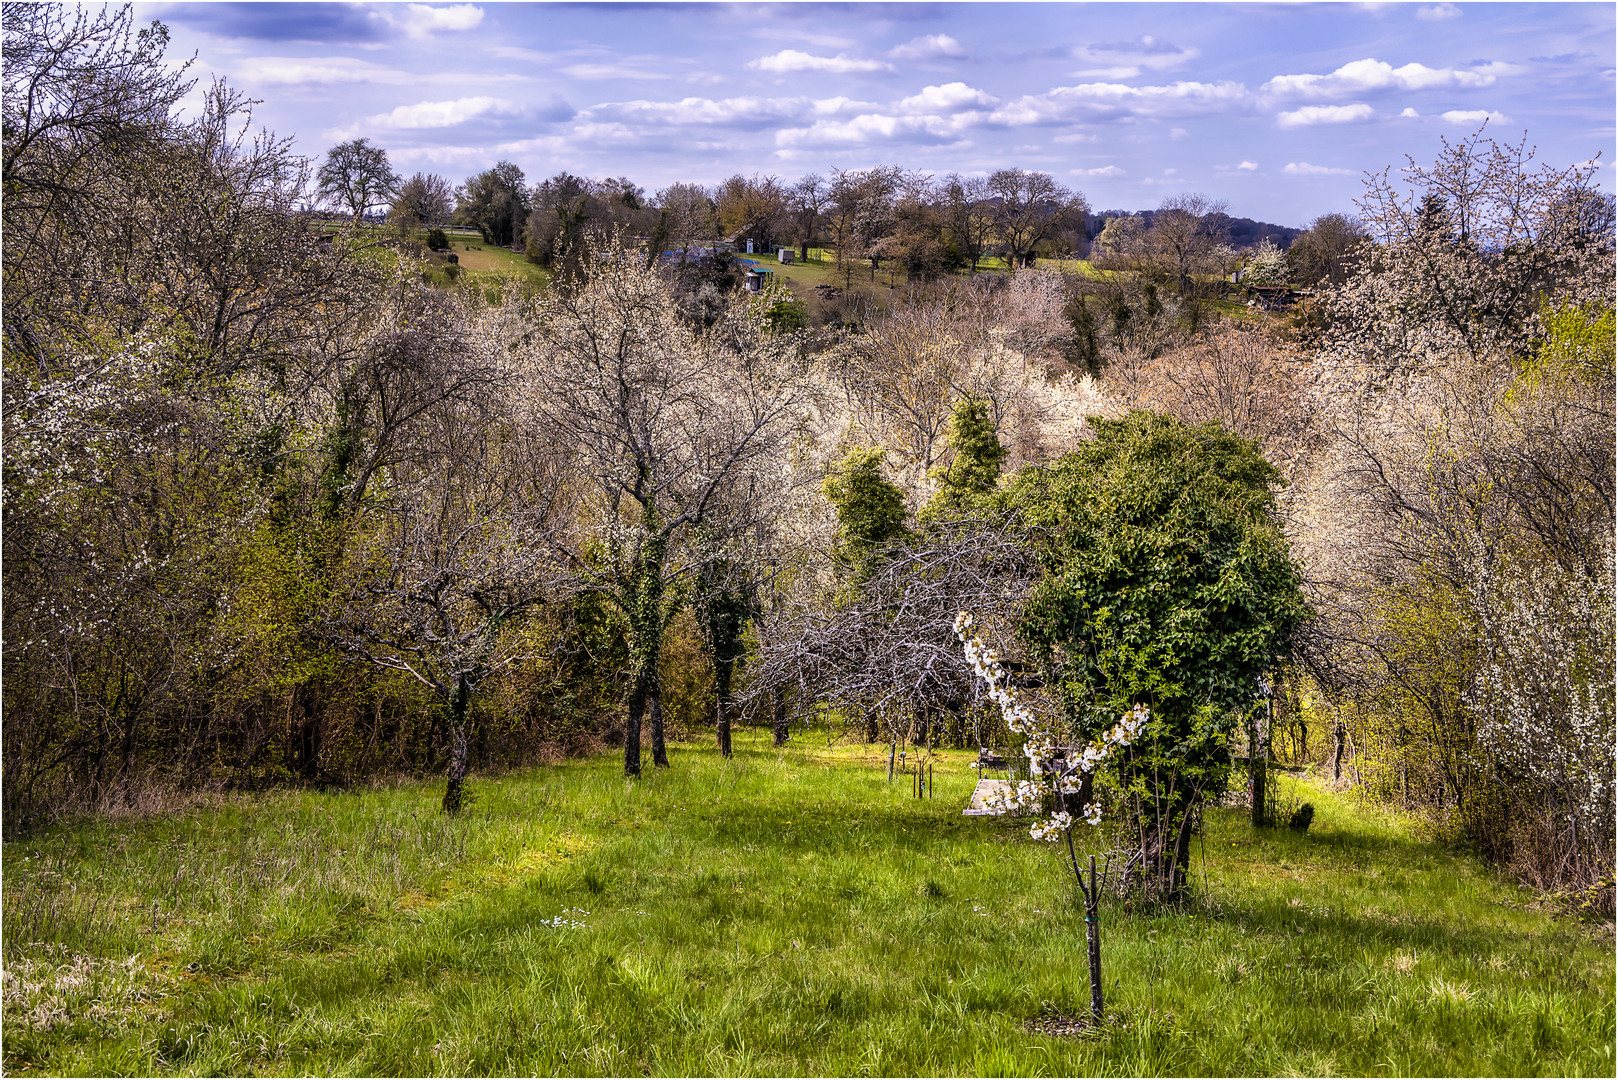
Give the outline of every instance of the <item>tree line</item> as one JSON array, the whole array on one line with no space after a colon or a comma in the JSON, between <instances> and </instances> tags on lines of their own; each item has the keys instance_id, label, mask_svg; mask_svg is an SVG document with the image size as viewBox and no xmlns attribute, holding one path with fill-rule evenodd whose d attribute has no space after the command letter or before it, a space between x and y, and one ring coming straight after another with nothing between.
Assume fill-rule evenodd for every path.
<instances>
[{"instance_id":1,"label":"tree line","mask_svg":"<svg viewBox=\"0 0 1618 1080\"><path fill-rule=\"evenodd\" d=\"M1201 195L1170 196L1155 211L1092 213L1082 193L1068 189L1043 172L1006 167L986 176L934 175L893 165L808 175L791 184L774 175L734 175L712 188L692 183L676 183L650 195L627 177L587 178L563 171L530 186L521 168L506 160L455 185L439 174L416 173L406 181L391 171L384 149L361 138L332 147L318 173L315 197L360 217L373 206L388 205L389 220L411 229L451 223L475 227L486 242L521 249L538 264L553 268L581 249L588 230L618 231L642 239L652 252L677 251L683 256L724 243L766 252L792 246L807 261L812 247L828 247L849 284L860 266L874 274L886 264L910 281L932 280L954 272L977 272L986 256L1001 259L1006 267L1031 266L1037 258L1074 258L1090 253L1092 239L1111 267L1159 270L1183 288L1194 274L1223 275L1238 261L1230 242L1238 229L1274 246L1274 239L1303 240L1280 280L1308 285L1330 278L1334 267L1365 232L1345 214L1324 215L1304 231L1265 226L1229 216L1226 205Z\"/></svg>"}]
</instances>

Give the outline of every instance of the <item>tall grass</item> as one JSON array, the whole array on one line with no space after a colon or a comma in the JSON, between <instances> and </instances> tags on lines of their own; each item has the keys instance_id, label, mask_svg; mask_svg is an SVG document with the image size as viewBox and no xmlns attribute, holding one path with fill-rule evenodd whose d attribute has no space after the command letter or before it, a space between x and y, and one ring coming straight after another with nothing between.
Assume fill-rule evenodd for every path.
<instances>
[{"instance_id":1,"label":"tall grass","mask_svg":"<svg viewBox=\"0 0 1618 1080\"><path fill-rule=\"evenodd\" d=\"M1400 821L1315 790L1315 830L1252 832L1240 811L1210 811L1195 874L1198 901L1185 911L1103 908L1108 1025L1079 1039L1028 1034L1030 1019L1088 1008L1082 915L1055 849L1034 844L1016 822L960 817L973 781L965 754L945 754L932 801L885 782L885 759L861 747L771 746L745 731L729 764L705 746L674 746L672 770L627 783L611 756L473 782L474 804L456 821L438 814L439 784L410 784L337 793L287 792L141 820L82 822L4 846L5 1070L18 1073L701 1074L1614 1074L1614 966L1610 929L1557 920L1462 854L1420 841Z\"/></svg>"}]
</instances>

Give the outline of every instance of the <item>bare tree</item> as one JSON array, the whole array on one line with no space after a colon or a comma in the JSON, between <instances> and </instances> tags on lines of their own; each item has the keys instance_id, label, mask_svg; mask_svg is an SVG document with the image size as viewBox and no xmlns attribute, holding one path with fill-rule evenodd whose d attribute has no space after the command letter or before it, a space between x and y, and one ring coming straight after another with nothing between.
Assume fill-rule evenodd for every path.
<instances>
[{"instance_id":1,"label":"bare tree","mask_svg":"<svg viewBox=\"0 0 1618 1080\"><path fill-rule=\"evenodd\" d=\"M1191 425L1217 422L1223 429L1258 443L1266 458L1296 480L1310 462L1309 450L1319 442L1313 417L1314 407L1308 393L1310 372L1307 358L1262 328L1221 323L1201 333L1193 342L1153 358L1146 357L1116 373L1115 384L1130 406L1166 412Z\"/></svg>"},{"instance_id":2,"label":"bare tree","mask_svg":"<svg viewBox=\"0 0 1618 1080\"><path fill-rule=\"evenodd\" d=\"M4 331L7 345L45 371L95 353L108 336L128 335L153 324L154 313L177 315L212 370L229 375L254 355L278 352L345 318L355 295L345 287L347 251L322 252L312 243L297 204L307 177L305 160L291 152L290 141L252 128L251 101L219 82L209 89L196 119L181 123L170 112L192 84L162 65L167 34L159 24L133 35L128 12L68 18L50 6L18 5L6 9L4 263Z\"/></svg>"},{"instance_id":3,"label":"bare tree","mask_svg":"<svg viewBox=\"0 0 1618 1080\"><path fill-rule=\"evenodd\" d=\"M984 622L1005 627L1036 573L1026 536L1007 526L943 522L919 538L888 547L873 573L841 605L799 605L781 617L753 675L749 700L758 699L769 687L792 686L800 698L846 709L851 716L870 718L885 728L889 742L928 741L945 715L962 719L975 699L974 677L951 630L956 612L970 609Z\"/></svg>"},{"instance_id":4,"label":"bare tree","mask_svg":"<svg viewBox=\"0 0 1618 1080\"><path fill-rule=\"evenodd\" d=\"M1195 284L1194 275L1222 272L1228 257L1226 242L1226 204L1201 194L1193 193L1167 197L1153 215L1149 232L1149 247L1157 263L1173 282L1182 296L1192 296Z\"/></svg>"},{"instance_id":5,"label":"bare tree","mask_svg":"<svg viewBox=\"0 0 1618 1080\"><path fill-rule=\"evenodd\" d=\"M418 172L400 185L394 197L390 217L401 217L413 226L447 224L454 209L454 188L447 179L437 174Z\"/></svg>"},{"instance_id":6,"label":"bare tree","mask_svg":"<svg viewBox=\"0 0 1618 1080\"><path fill-rule=\"evenodd\" d=\"M949 232L974 274L994 234L995 222L995 208L991 200L986 178L976 177L964 178L952 173L942 184Z\"/></svg>"},{"instance_id":7,"label":"bare tree","mask_svg":"<svg viewBox=\"0 0 1618 1080\"><path fill-rule=\"evenodd\" d=\"M827 220L837 251L837 267L844 277L845 288L851 283L852 274L860 259L869 259L873 278L881 256L880 242L889 234L894 224L893 201L904 171L897 166L878 166L865 170L836 170L829 189L832 207Z\"/></svg>"},{"instance_id":8,"label":"bare tree","mask_svg":"<svg viewBox=\"0 0 1618 1080\"><path fill-rule=\"evenodd\" d=\"M666 242L681 251L681 262L686 261L692 250L712 245L718 240L718 228L714 205L705 188L696 184L678 183L658 192L656 198L660 211L659 232L666 237Z\"/></svg>"},{"instance_id":9,"label":"bare tree","mask_svg":"<svg viewBox=\"0 0 1618 1080\"><path fill-rule=\"evenodd\" d=\"M793 226L798 236L801 260L807 262L810 248L830 198L829 187L819 174L811 173L801 179L787 191Z\"/></svg>"},{"instance_id":10,"label":"bare tree","mask_svg":"<svg viewBox=\"0 0 1618 1080\"><path fill-rule=\"evenodd\" d=\"M157 149L172 130L171 110L195 83L183 76L190 63L171 70L163 63L169 32L160 22L135 31L131 6L92 12L49 5L10 3L4 6L4 142L3 177L8 244L16 242L13 216L44 214L52 205L89 196L98 170L84 168L93 159L114 152L129 156Z\"/></svg>"},{"instance_id":11,"label":"bare tree","mask_svg":"<svg viewBox=\"0 0 1618 1080\"><path fill-rule=\"evenodd\" d=\"M385 148L371 145L367 138L358 138L331 147L316 174L316 198L335 203L351 213L356 224L372 206L387 205L395 196L401 180L389 165Z\"/></svg>"},{"instance_id":12,"label":"bare tree","mask_svg":"<svg viewBox=\"0 0 1618 1080\"><path fill-rule=\"evenodd\" d=\"M414 432L411 452L391 471L381 505L366 512L377 524L365 533L357 573L339 633L344 648L380 667L404 672L431 690L441 707L450 749L443 810L452 815L461 810L468 757L467 732L473 696L484 679L520 658L514 623L525 611L548 596L553 581L550 537L558 526L562 474L541 429L525 422L514 378L496 373L490 341L478 341L463 324L439 337L438 362L479 368L486 373L475 396L441 400ZM468 365L467 354L481 356Z\"/></svg>"},{"instance_id":13,"label":"bare tree","mask_svg":"<svg viewBox=\"0 0 1618 1080\"><path fill-rule=\"evenodd\" d=\"M581 586L602 592L622 611L628 623L631 672L627 689L629 716L625 732L625 772L633 777L641 771L641 723L650 696L657 692L657 664L668 614L666 589L671 577L683 569L682 547L688 532L707 521L722 493L751 470L770 468L801 402L796 343L770 333L761 312L742 311L733 322L699 338L679 316L665 278L625 252L600 239L575 288L555 291L537 304L532 361L550 428L576 450L595 492L592 513L566 554ZM654 763L664 764L660 747L654 744Z\"/></svg>"},{"instance_id":14,"label":"bare tree","mask_svg":"<svg viewBox=\"0 0 1618 1080\"><path fill-rule=\"evenodd\" d=\"M736 174L721 183L716 191L716 208L720 229L724 235L737 241L752 240L756 250L767 252L774 246L787 221L789 192L775 176L753 176L749 178Z\"/></svg>"},{"instance_id":15,"label":"bare tree","mask_svg":"<svg viewBox=\"0 0 1618 1080\"><path fill-rule=\"evenodd\" d=\"M1047 173L1014 169L1001 169L990 175L986 185L986 192L992 206L996 236L1007 249L1008 263L1014 266L1032 265L1034 248L1043 240L1083 219L1089 209L1083 195L1061 186Z\"/></svg>"},{"instance_id":16,"label":"bare tree","mask_svg":"<svg viewBox=\"0 0 1618 1080\"><path fill-rule=\"evenodd\" d=\"M1296 238L1286 252L1294 281L1301 286L1339 285L1345 282L1352 271L1354 257L1367 239L1364 227L1356 217L1334 213L1316 217L1305 232Z\"/></svg>"}]
</instances>

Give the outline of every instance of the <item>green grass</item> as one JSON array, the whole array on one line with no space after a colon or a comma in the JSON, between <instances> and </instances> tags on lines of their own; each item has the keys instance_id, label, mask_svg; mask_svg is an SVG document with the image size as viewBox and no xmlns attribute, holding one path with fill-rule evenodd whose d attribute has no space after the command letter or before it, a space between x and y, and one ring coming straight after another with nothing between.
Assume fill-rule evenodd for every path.
<instances>
[{"instance_id":1,"label":"green grass","mask_svg":"<svg viewBox=\"0 0 1618 1080\"><path fill-rule=\"evenodd\" d=\"M1423 841L1403 822L1318 790L1301 791L1319 810L1310 834L1251 830L1239 811L1210 811L1194 872L1199 900L1186 912L1102 909L1109 1024L1082 1039L1027 1035L1024 1024L1047 1008L1078 1015L1088 1003L1082 918L1055 848L1034 844L1016 822L959 816L973 781L964 754L946 754L932 802L886 783L876 748L826 746L809 735L782 752L749 730L728 765L706 746L675 746L671 771L628 783L611 755L472 782L475 803L456 821L437 814L440 783L244 797L158 817L60 826L4 846L5 1071L60 1074L1115 1074L1614 1075L1614 965L1610 927L1587 927L1538 910L1467 857Z\"/></svg>"}]
</instances>

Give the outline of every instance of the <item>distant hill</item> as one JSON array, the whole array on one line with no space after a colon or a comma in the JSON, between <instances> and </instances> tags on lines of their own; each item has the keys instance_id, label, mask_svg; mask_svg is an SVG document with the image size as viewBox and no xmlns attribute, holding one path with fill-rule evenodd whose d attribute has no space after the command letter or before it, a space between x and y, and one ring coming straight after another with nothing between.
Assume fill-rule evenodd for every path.
<instances>
[{"instance_id":1,"label":"distant hill","mask_svg":"<svg viewBox=\"0 0 1618 1080\"><path fill-rule=\"evenodd\" d=\"M1243 217L1229 217L1228 222L1230 244L1237 249L1255 248L1263 238L1267 238L1284 250L1300 235L1307 230L1258 221ZM1093 240L1104 226L1106 219L1114 217L1132 216L1141 218L1149 228L1155 214L1153 210L1106 210L1089 215L1086 224L1088 237Z\"/></svg>"}]
</instances>

